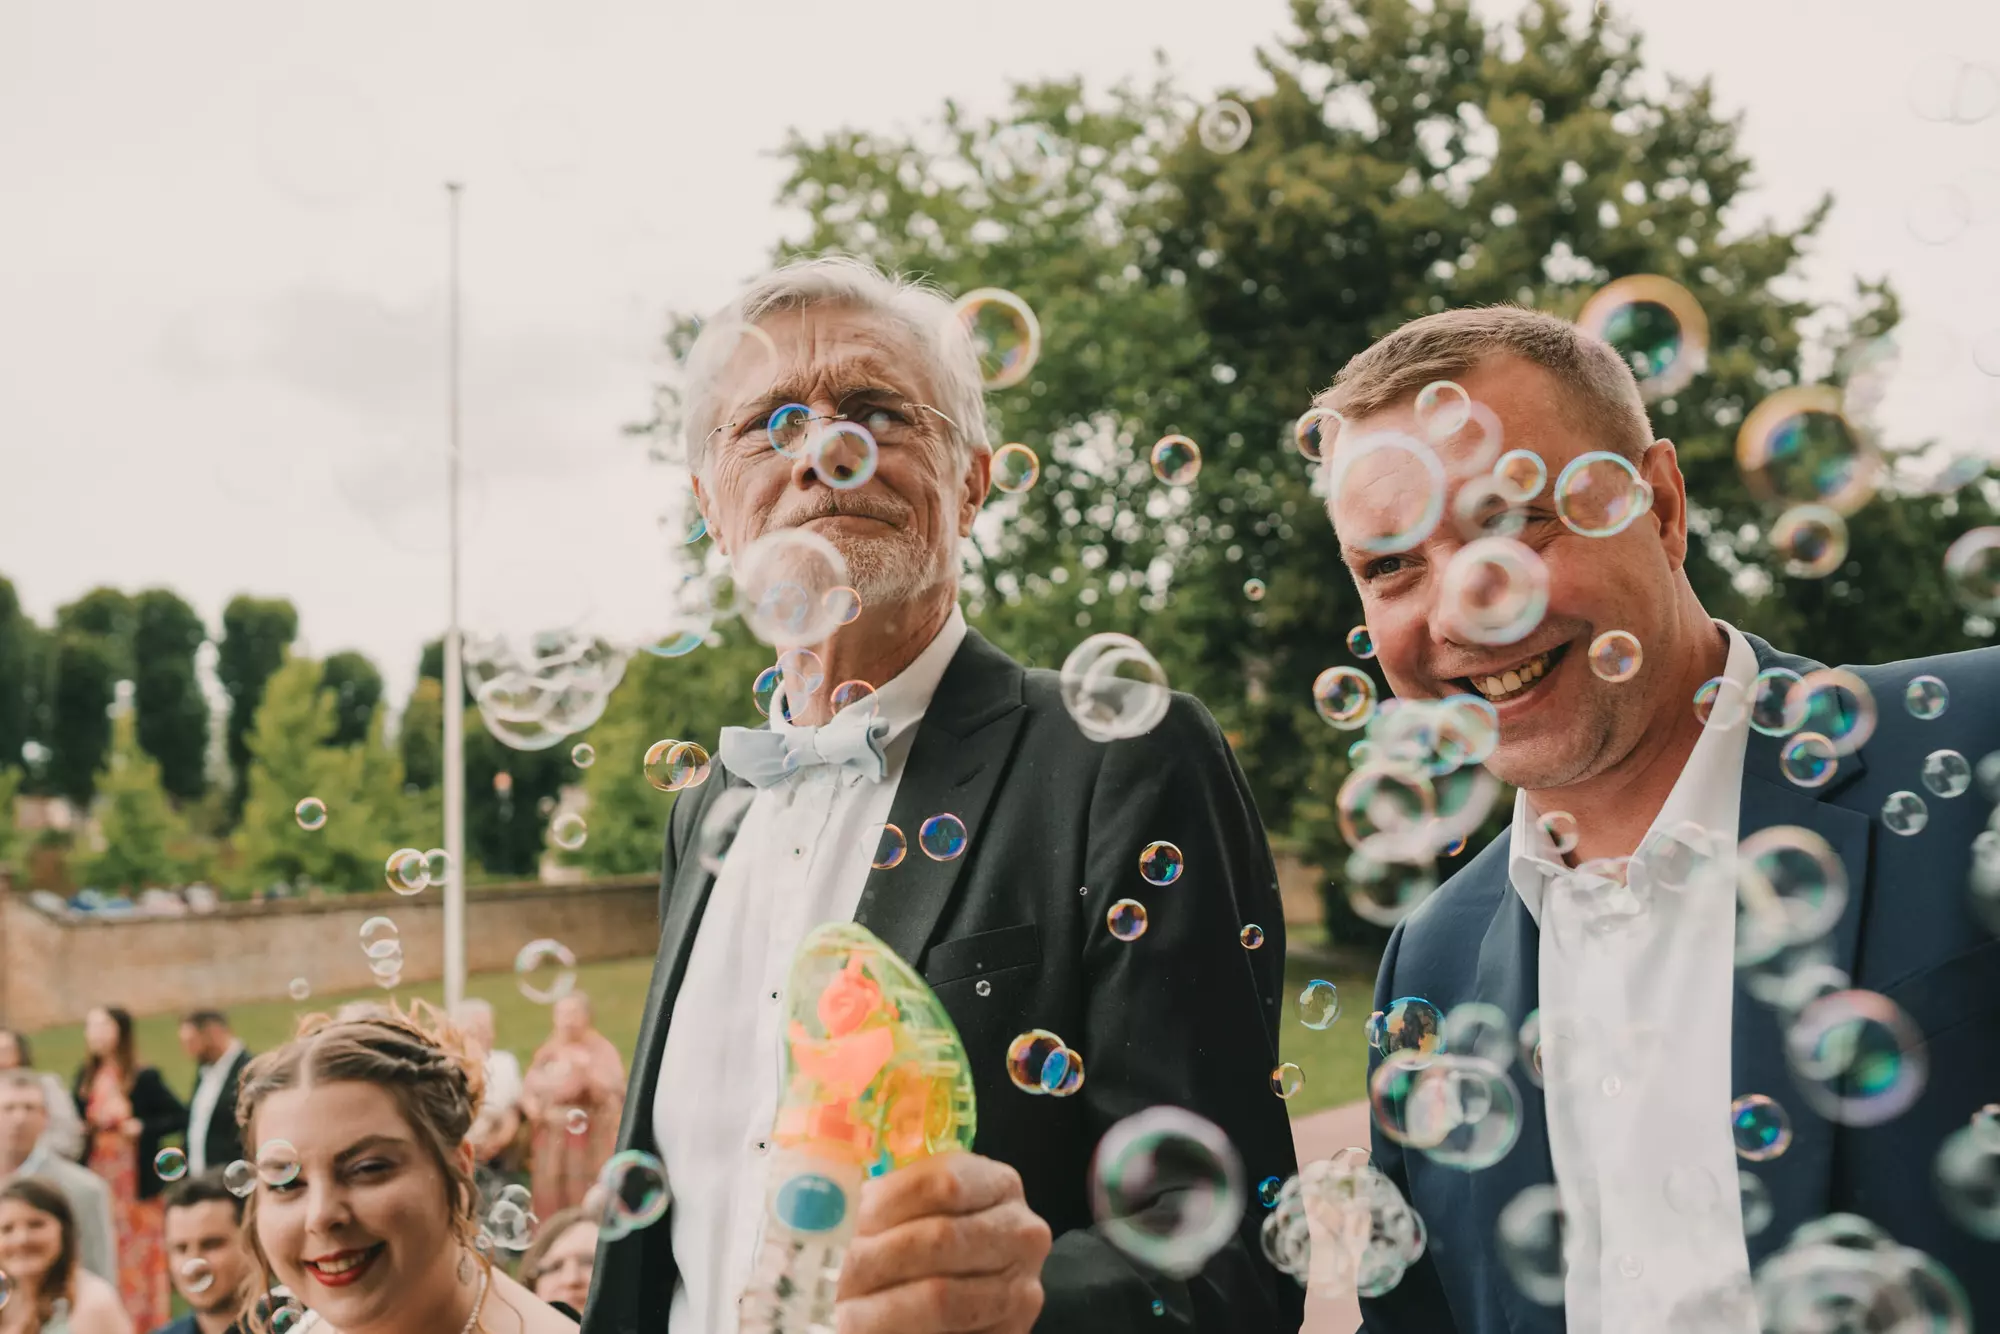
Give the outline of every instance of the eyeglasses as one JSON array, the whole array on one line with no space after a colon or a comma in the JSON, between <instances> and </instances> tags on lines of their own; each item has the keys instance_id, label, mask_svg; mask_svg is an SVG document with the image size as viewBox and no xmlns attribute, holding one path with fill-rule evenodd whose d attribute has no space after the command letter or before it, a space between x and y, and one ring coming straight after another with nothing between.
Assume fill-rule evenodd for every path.
<instances>
[{"instance_id":1,"label":"eyeglasses","mask_svg":"<svg viewBox=\"0 0 2000 1334\"><path fill-rule=\"evenodd\" d=\"M798 458L818 429L837 422L851 422L864 427L880 446L893 447L923 439L930 429L924 413L937 418L957 430L959 424L934 406L909 400L871 395L856 395L839 405L840 410L830 415L814 414L806 404L787 403L767 414L717 426L705 437L704 447L721 434L732 443L772 448L786 457Z\"/></svg>"}]
</instances>

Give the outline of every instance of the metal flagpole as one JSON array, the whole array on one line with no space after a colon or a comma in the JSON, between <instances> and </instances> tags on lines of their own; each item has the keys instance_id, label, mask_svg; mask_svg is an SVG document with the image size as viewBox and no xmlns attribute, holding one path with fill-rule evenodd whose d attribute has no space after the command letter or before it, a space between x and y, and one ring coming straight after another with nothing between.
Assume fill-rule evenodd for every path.
<instances>
[{"instance_id":1,"label":"metal flagpole","mask_svg":"<svg viewBox=\"0 0 2000 1334\"><path fill-rule=\"evenodd\" d=\"M463 686L460 616L461 511L460 378L460 292L459 263L460 183L448 181L450 247L449 302L449 432L447 474L448 496L449 607L443 654L444 771L443 775L445 838L448 865L444 894L444 995L448 1008L463 1000L466 976L465 914L465 842L464 819L465 782Z\"/></svg>"}]
</instances>

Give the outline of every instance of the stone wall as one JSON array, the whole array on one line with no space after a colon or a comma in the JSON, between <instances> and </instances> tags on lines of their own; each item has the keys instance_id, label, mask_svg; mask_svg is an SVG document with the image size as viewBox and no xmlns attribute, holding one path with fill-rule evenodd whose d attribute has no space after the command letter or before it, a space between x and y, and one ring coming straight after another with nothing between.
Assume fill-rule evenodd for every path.
<instances>
[{"instance_id":1,"label":"stone wall","mask_svg":"<svg viewBox=\"0 0 2000 1334\"><path fill-rule=\"evenodd\" d=\"M121 1004L140 1015L282 997L294 977L305 977L316 995L365 989L374 983L359 943L359 927L370 915L388 915L400 929L407 981L427 981L442 976L442 898L435 891L404 899L388 892L305 901L227 904L212 913L175 918L65 920L48 915L7 889L0 877L0 1025L30 1030L76 1021L94 1004ZM657 879L633 877L562 886L518 885L473 888L467 894L467 965L472 973L510 968L520 946L540 936L559 940L585 962L652 954L657 940Z\"/></svg>"}]
</instances>

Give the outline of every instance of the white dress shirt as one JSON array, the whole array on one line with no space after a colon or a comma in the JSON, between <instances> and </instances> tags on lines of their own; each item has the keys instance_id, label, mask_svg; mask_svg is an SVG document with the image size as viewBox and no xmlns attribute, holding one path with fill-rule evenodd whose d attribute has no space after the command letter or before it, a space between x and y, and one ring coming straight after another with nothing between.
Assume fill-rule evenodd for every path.
<instances>
[{"instance_id":1,"label":"white dress shirt","mask_svg":"<svg viewBox=\"0 0 2000 1334\"><path fill-rule=\"evenodd\" d=\"M1724 675L1742 689L1734 698L1735 725L1706 727L1639 850L1658 849L1691 821L1710 836L1708 869L1678 886L1657 885L1642 856L1627 885L1569 871L1523 793L1516 793L1509 880L1541 928L1538 966L1543 1066L1550 1150L1566 1229L1565 1315L1572 1334L1665 1332L1674 1305L1710 1292L1740 1290L1750 1282L1729 1110L1733 1096L1766 1090L1731 1090L1736 845L1747 727L1741 719L1756 672L1755 654L1738 630L1717 621L1729 641ZM1718 1334L1756 1334L1754 1315L1739 1327L1716 1327Z\"/></svg>"},{"instance_id":2,"label":"white dress shirt","mask_svg":"<svg viewBox=\"0 0 2000 1334\"><path fill-rule=\"evenodd\" d=\"M207 1133L232 1064L247 1050L240 1040L233 1038L224 1052L214 1061L204 1065L189 1105L189 1119L185 1146L189 1174L198 1175L210 1167L205 1158ZM234 1115L233 1107L224 1115Z\"/></svg>"},{"instance_id":3,"label":"white dress shirt","mask_svg":"<svg viewBox=\"0 0 2000 1334\"><path fill-rule=\"evenodd\" d=\"M652 1122L673 1199L669 1223L678 1276L669 1316L670 1334L705 1334L737 1328L737 1303L749 1278L764 1220L769 1146L782 1080L784 997L794 953L807 932L818 924L853 920L917 728L950 661L968 633L957 607L932 642L901 674L875 691L877 715L889 723L885 777L877 783L837 766L813 765L755 793L707 901L669 1023ZM916 829L908 829L909 855L919 855ZM773 730L787 730L773 707Z\"/></svg>"},{"instance_id":4,"label":"white dress shirt","mask_svg":"<svg viewBox=\"0 0 2000 1334\"><path fill-rule=\"evenodd\" d=\"M518 1058L510 1051L497 1048L488 1052L484 1061L485 1087L481 1110L496 1117L518 1106L524 1091L524 1078Z\"/></svg>"}]
</instances>

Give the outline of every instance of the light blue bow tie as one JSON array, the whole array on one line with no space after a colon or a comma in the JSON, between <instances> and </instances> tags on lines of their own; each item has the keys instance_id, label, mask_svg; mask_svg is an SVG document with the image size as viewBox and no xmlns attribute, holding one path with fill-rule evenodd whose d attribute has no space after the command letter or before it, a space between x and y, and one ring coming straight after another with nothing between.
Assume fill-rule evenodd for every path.
<instances>
[{"instance_id":1,"label":"light blue bow tie","mask_svg":"<svg viewBox=\"0 0 2000 1334\"><path fill-rule=\"evenodd\" d=\"M727 770L761 789L772 785L791 774L813 765L830 765L854 771L871 781L880 781L886 774L885 744L891 727L874 709L865 705L844 710L822 727L792 726L783 731L730 727L721 728L718 756Z\"/></svg>"}]
</instances>

